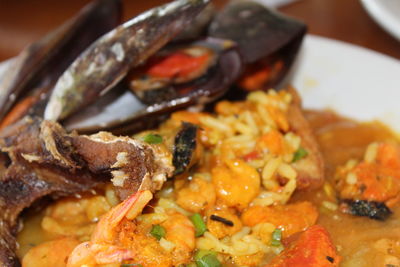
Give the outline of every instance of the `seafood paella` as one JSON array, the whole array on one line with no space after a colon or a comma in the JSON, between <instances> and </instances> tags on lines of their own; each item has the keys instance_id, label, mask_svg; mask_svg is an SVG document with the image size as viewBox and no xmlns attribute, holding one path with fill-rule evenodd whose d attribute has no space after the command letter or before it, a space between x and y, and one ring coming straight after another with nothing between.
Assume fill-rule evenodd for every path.
<instances>
[{"instance_id":1,"label":"seafood paella","mask_svg":"<svg viewBox=\"0 0 400 267\"><path fill-rule=\"evenodd\" d=\"M0 210L0 266L45 266L107 266L111 267L148 266L212 267L225 266L281 267L286 266L400 266L400 248L398 228L400 194L400 149L397 136L381 123L359 123L327 111L303 110L299 95L285 80L302 42L307 26L251 1L234 1L217 11L208 0L177 0L150 10L121 24L121 2L113 0L96 0L54 32L28 47L12 60L8 69L0 77Z\"/></svg>"}]
</instances>

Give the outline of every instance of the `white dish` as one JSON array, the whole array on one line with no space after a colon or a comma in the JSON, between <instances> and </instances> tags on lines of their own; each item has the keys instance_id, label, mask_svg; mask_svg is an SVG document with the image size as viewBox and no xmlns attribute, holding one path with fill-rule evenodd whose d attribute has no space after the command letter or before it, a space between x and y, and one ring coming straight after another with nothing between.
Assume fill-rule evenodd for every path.
<instances>
[{"instance_id":1,"label":"white dish","mask_svg":"<svg viewBox=\"0 0 400 267\"><path fill-rule=\"evenodd\" d=\"M11 58L11 59L4 61L0 63L0 83L2 82L2 78L3 80L6 76L6 72L11 65L15 60L15 58Z\"/></svg>"},{"instance_id":2,"label":"white dish","mask_svg":"<svg viewBox=\"0 0 400 267\"><path fill-rule=\"evenodd\" d=\"M362 4L372 18L383 28L389 33L400 41L400 0L361 0Z\"/></svg>"},{"instance_id":3,"label":"white dish","mask_svg":"<svg viewBox=\"0 0 400 267\"><path fill-rule=\"evenodd\" d=\"M379 120L389 125L396 131L400 133L400 61L367 49L330 39L309 35L305 40L292 81L293 85L300 91L305 108L331 109L342 115L364 121Z\"/></svg>"},{"instance_id":4,"label":"white dish","mask_svg":"<svg viewBox=\"0 0 400 267\"><path fill-rule=\"evenodd\" d=\"M325 109L331 109L342 115L364 121L373 120L379 120L391 126L391 127L400 133L400 61L367 49L330 39L308 35L305 40L297 61L290 83L296 87L303 99L304 108ZM0 65L0 71L4 67L4 63Z\"/></svg>"}]
</instances>

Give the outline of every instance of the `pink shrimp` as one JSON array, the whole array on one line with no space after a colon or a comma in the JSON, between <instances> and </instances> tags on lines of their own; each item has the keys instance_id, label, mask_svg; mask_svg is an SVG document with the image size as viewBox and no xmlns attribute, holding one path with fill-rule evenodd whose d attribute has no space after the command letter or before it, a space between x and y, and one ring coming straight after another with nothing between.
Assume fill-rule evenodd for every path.
<instances>
[{"instance_id":1,"label":"pink shrimp","mask_svg":"<svg viewBox=\"0 0 400 267\"><path fill-rule=\"evenodd\" d=\"M96 227L91 237L90 241L82 243L73 250L68 260L67 267L76 267L84 265L94 266L102 264L118 263L134 259L136 253L133 250L125 248L119 241L119 234L121 229L131 228L132 230L136 227L134 223L130 221L134 219L143 209L152 198L153 196L150 191L139 191L115 207L103 216Z\"/></svg>"}]
</instances>

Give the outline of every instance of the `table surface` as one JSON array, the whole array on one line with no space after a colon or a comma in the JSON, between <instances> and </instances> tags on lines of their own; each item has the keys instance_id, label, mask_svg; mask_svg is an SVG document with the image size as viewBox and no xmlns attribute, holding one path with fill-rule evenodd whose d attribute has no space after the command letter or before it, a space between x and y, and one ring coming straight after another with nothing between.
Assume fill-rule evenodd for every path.
<instances>
[{"instance_id":1,"label":"table surface","mask_svg":"<svg viewBox=\"0 0 400 267\"><path fill-rule=\"evenodd\" d=\"M400 60L400 43L384 31L368 16L358 0L300 0L280 8L280 11L303 21L308 25L310 33L340 40L372 49L396 58ZM0 0L0 61L14 56L28 44L36 40L59 25L75 13L90 0L70 0L66 1L46 0ZM129 18L144 10L167 1L159 0L124 0L125 8L124 18ZM227 0L213 0L217 6L221 6Z\"/></svg>"}]
</instances>

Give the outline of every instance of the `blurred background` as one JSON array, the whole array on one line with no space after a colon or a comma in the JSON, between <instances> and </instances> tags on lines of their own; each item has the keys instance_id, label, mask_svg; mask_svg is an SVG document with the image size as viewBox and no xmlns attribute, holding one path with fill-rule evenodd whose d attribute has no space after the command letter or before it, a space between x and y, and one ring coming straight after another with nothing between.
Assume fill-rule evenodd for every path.
<instances>
[{"instance_id":1,"label":"blurred background","mask_svg":"<svg viewBox=\"0 0 400 267\"><path fill-rule=\"evenodd\" d=\"M400 42L388 34L377 24L371 18L363 8L359 0L298 0L277 8L282 12L305 22L309 28L309 33L319 35L344 41L372 49L390 56L400 59ZM64 1L52 0L0 0L0 61L14 56L28 44L36 40L58 26L74 14L90 0L68 0ZM145 10L168 1L162 0L124 0L125 10L124 18L127 19ZM212 0L219 7L228 1L225 0Z\"/></svg>"}]
</instances>

